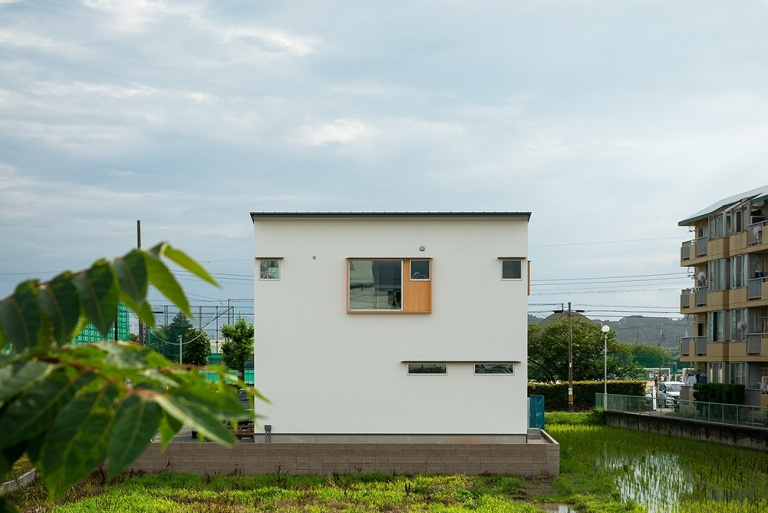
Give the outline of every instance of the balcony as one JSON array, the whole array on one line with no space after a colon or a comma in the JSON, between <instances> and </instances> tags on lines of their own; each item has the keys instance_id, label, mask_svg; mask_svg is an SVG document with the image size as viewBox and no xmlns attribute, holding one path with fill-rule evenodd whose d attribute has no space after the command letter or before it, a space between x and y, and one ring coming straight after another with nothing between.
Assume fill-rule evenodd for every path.
<instances>
[{"instance_id":1,"label":"balcony","mask_svg":"<svg viewBox=\"0 0 768 513\"><path fill-rule=\"evenodd\" d=\"M712 361L764 361L768 356L768 333L748 333L745 341L732 341L714 342L708 341L706 336L690 337L683 337L680 341L680 354L682 361L694 361L698 358L704 357Z\"/></svg>"},{"instance_id":2,"label":"balcony","mask_svg":"<svg viewBox=\"0 0 768 513\"><path fill-rule=\"evenodd\" d=\"M763 234L765 226L768 225L768 221L764 221L757 223L753 224L748 227L748 245L751 246L759 245L763 244L764 239Z\"/></svg>"},{"instance_id":3,"label":"balcony","mask_svg":"<svg viewBox=\"0 0 768 513\"><path fill-rule=\"evenodd\" d=\"M695 254L696 258L706 257L708 253L708 248L709 236L705 237L700 237L695 240L695 247L696 251Z\"/></svg>"},{"instance_id":4,"label":"balcony","mask_svg":"<svg viewBox=\"0 0 768 513\"><path fill-rule=\"evenodd\" d=\"M708 247L709 237L702 237L692 240L683 242L681 248L681 263L694 259L706 257L708 253Z\"/></svg>"},{"instance_id":5,"label":"balcony","mask_svg":"<svg viewBox=\"0 0 768 513\"><path fill-rule=\"evenodd\" d=\"M751 333L747 335L747 355L752 356L763 356L763 341L768 339L768 333Z\"/></svg>"},{"instance_id":6,"label":"balcony","mask_svg":"<svg viewBox=\"0 0 768 513\"><path fill-rule=\"evenodd\" d=\"M707 306L708 295L708 291L706 287L696 287L695 290L695 306L698 307Z\"/></svg>"},{"instance_id":7,"label":"balcony","mask_svg":"<svg viewBox=\"0 0 768 513\"><path fill-rule=\"evenodd\" d=\"M707 306L709 301L709 293L706 287L698 287L694 288L684 289L681 291L680 302L680 309L682 313L685 310L693 309Z\"/></svg>"},{"instance_id":8,"label":"balcony","mask_svg":"<svg viewBox=\"0 0 768 513\"><path fill-rule=\"evenodd\" d=\"M680 344L680 353L681 357L702 356L707 356L707 336L700 336L698 337L682 337Z\"/></svg>"},{"instance_id":9,"label":"balcony","mask_svg":"<svg viewBox=\"0 0 768 513\"><path fill-rule=\"evenodd\" d=\"M747 296L748 300L755 300L768 299L768 295L766 295L766 284L768 284L768 277L761 276L749 279L747 286Z\"/></svg>"},{"instance_id":10,"label":"balcony","mask_svg":"<svg viewBox=\"0 0 768 513\"><path fill-rule=\"evenodd\" d=\"M682 310L690 308L691 304L691 297L693 294L692 289L684 289L681 294L681 302L680 306Z\"/></svg>"}]
</instances>

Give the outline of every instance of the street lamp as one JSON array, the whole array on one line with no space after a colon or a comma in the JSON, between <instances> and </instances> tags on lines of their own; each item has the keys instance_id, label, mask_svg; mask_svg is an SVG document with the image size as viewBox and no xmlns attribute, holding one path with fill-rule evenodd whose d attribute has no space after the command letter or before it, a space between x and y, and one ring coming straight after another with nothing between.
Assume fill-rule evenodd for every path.
<instances>
[{"instance_id":1,"label":"street lamp","mask_svg":"<svg viewBox=\"0 0 768 513\"><path fill-rule=\"evenodd\" d=\"M603 325L601 329L604 335L604 410L607 405L607 336L611 328L607 325Z\"/></svg>"}]
</instances>

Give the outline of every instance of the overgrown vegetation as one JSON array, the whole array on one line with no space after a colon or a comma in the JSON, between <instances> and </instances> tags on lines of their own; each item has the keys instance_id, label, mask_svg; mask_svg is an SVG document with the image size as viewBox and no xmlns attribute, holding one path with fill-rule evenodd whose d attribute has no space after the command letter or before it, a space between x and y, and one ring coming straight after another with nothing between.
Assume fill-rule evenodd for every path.
<instances>
[{"instance_id":1,"label":"overgrown vegetation","mask_svg":"<svg viewBox=\"0 0 768 513\"><path fill-rule=\"evenodd\" d=\"M366 474L314 476L289 475L279 471L267 476L202 476L168 473L149 475L122 474L113 485L105 485L105 473L97 472L86 482L75 487L54 507L46 511L53 513L167 512L251 512L274 511L301 512L463 512L526 513L541 512L544 504L571 504L581 513L640 513L648 511L678 513L761 513L768 508L768 457L763 453L613 428L605 426L601 411L575 413L547 413L546 428L561 443L561 475L554 479L525 478L506 476L405 476L379 472ZM23 511L34 511L44 500L45 492L39 485L11 495Z\"/></svg>"},{"instance_id":2,"label":"overgrown vegetation","mask_svg":"<svg viewBox=\"0 0 768 513\"><path fill-rule=\"evenodd\" d=\"M151 284L188 316L192 316L186 296L165 262L173 262L203 280L215 285L215 281L197 262L164 242L150 249L138 249L113 260L98 259L90 268L77 272L65 271L46 283L31 279L18 285L13 294L0 301L0 475L4 476L25 453L35 467L52 498L62 493L108 461L105 476L116 476L142 453L158 431L166 445L184 424L191 426L206 437L229 446L236 442L233 432L221 423L249 417L230 383L246 388L245 384L228 375L224 366L213 368L219 381L211 385L196 367L175 365L149 348L122 342L69 345L72 338L90 322L107 338L115 323L119 301L126 305L145 324L154 328L155 318L146 297ZM16 510L0 495L0 513ZM259 395L251 390L251 398Z\"/></svg>"}]
</instances>

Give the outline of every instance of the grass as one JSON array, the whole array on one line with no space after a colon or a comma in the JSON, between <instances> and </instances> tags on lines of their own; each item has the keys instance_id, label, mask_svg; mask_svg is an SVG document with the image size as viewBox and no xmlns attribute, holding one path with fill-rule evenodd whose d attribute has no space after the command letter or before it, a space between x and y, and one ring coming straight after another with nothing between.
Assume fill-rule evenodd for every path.
<instances>
[{"instance_id":1,"label":"grass","mask_svg":"<svg viewBox=\"0 0 768 513\"><path fill-rule=\"evenodd\" d=\"M27 472L33 469L33 467L29 459L25 454L20 459L15 462L12 466L10 473L3 477L2 481L4 482L16 479L20 477Z\"/></svg>"},{"instance_id":2,"label":"grass","mask_svg":"<svg viewBox=\"0 0 768 513\"><path fill-rule=\"evenodd\" d=\"M105 484L104 473L97 473L52 505L46 503L45 492L39 484L11 495L10 499L24 511L36 511L42 506L50 513L171 512L215 512L227 513L276 511L304 513L325 512L531 513L543 511L543 504L571 504L581 513L640 513L645 511L679 513L754 513L768 511L768 456L764 453L613 428L603 425L600 411L572 414L546 414L546 429L561 443L561 475L554 479L533 479L496 475L474 476L409 476L380 473L309 476L278 474L262 476L228 476L163 473L149 475L123 474L113 483Z\"/></svg>"},{"instance_id":3,"label":"grass","mask_svg":"<svg viewBox=\"0 0 768 513\"><path fill-rule=\"evenodd\" d=\"M522 482L520 478L507 476L400 476L382 473L356 474L334 474L326 476L272 475L264 476L205 476L171 473L123 476L118 483L108 486L100 486L95 478L71 491L67 497L46 511L59 513L156 512L216 512L227 513L276 511L287 512L413 512L455 513L469 511L481 513L536 513L542 510L521 500ZM20 492L11 497L24 511L33 511L42 505L45 499L40 488L27 490L25 498Z\"/></svg>"}]
</instances>

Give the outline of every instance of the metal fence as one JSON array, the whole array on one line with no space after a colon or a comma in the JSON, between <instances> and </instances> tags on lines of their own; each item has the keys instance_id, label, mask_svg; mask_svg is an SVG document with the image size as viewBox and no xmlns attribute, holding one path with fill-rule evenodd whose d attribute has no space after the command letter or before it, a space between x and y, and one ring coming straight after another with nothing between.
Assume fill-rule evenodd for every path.
<instances>
[{"instance_id":1,"label":"metal fence","mask_svg":"<svg viewBox=\"0 0 768 513\"><path fill-rule=\"evenodd\" d=\"M597 393L595 399L595 406L610 411L618 411L622 412L691 420L715 424L733 425L743 427L768 429L768 407L744 405L714 403L698 401L679 400L670 406L662 406L656 401L640 396L634 396Z\"/></svg>"}]
</instances>

